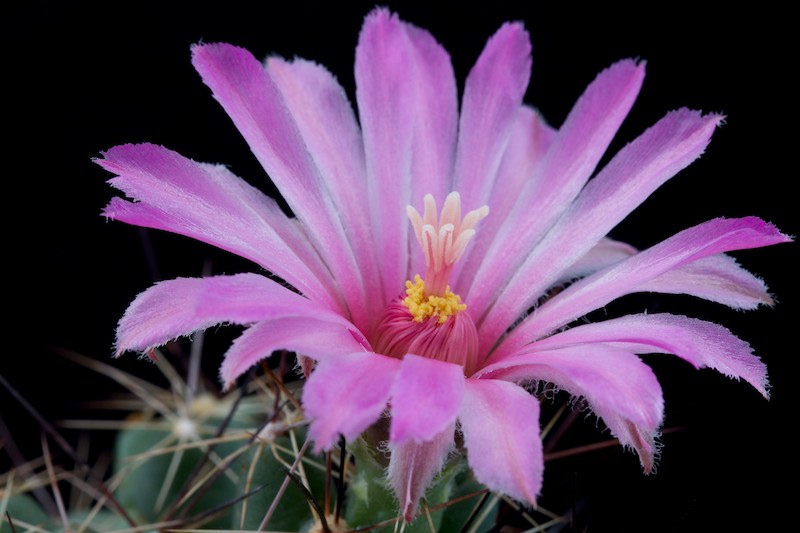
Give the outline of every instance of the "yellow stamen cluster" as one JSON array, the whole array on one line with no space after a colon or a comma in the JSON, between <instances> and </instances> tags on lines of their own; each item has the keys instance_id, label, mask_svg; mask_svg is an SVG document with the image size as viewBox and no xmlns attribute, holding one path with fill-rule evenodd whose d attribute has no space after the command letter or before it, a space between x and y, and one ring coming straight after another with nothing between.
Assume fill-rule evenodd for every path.
<instances>
[{"instance_id":1,"label":"yellow stamen cluster","mask_svg":"<svg viewBox=\"0 0 800 533\"><path fill-rule=\"evenodd\" d=\"M407 297L403 300L403 304L407 307L413 316L416 322L420 322L432 316L438 316L438 324L444 324L448 317L466 309L466 304L462 304L460 296L451 292L449 286L446 288L444 296L426 295L424 282L420 276L416 275L413 283L409 280L406 281L406 291Z\"/></svg>"}]
</instances>

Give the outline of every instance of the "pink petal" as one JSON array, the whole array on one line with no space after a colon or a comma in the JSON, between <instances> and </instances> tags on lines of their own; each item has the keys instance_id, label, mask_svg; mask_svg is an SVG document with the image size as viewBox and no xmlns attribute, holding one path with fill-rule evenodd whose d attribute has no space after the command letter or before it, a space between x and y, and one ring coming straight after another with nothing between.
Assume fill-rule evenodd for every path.
<instances>
[{"instance_id":1,"label":"pink petal","mask_svg":"<svg viewBox=\"0 0 800 533\"><path fill-rule=\"evenodd\" d=\"M517 351L526 343L545 336L572 321L624 295L639 291L645 283L671 270L712 255L733 250L753 248L788 242L790 238L780 233L774 226L755 217L736 219L718 218L682 231L670 238L621 262L580 280L546 302L518 326L504 339L495 352L498 357Z\"/></svg>"},{"instance_id":2,"label":"pink petal","mask_svg":"<svg viewBox=\"0 0 800 533\"><path fill-rule=\"evenodd\" d=\"M584 397L595 414L599 416L623 445L633 447L638 452L645 471L651 471L656 451L655 438L663 419L663 398L660 386L651 369L636 356L624 350L602 344L573 346L539 352L535 343L529 351L504 358L482 369L479 374L482 379L499 379L517 382L540 381L552 383L576 397Z\"/></svg>"},{"instance_id":3,"label":"pink petal","mask_svg":"<svg viewBox=\"0 0 800 533\"><path fill-rule=\"evenodd\" d=\"M528 34L521 23L505 23L488 41L483 51L466 79L460 121L454 187L461 194L462 204L466 210L472 210L487 203L518 109L521 104L529 81L531 65L531 46Z\"/></svg>"},{"instance_id":4,"label":"pink petal","mask_svg":"<svg viewBox=\"0 0 800 533\"><path fill-rule=\"evenodd\" d=\"M312 420L308 436L315 441L314 447L315 453L331 448L341 433L347 439L354 439L372 424L378 420L385 408L391 386L400 363L399 359L389 358L379 354L362 352L320 360L304 386L302 400L306 416Z\"/></svg>"},{"instance_id":5,"label":"pink petal","mask_svg":"<svg viewBox=\"0 0 800 533\"><path fill-rule=\"evenodd\" d=\"M497 220L502 221L522 194L533 194L528 191L536 188L539 184L536 173L553 141L557 131L548 125L538 111L528 106L518 106L510 137L506 146L488 204L492 209L490 218L482 223L480 235L487 227L486 221Z\"/></svg>"},{"instance_id":6,"label":"pink petal","mask_svg":"<svg viewBox=\"0 0 800 533\"><path fill-rule=\"evenodd\" d=\"M411 186L412 151L415 117L414 106L416 92L413 75L418 69L409 67L418 56L406 30L406 25L385 9L375 9L367 15L360 36L356 52L355 75L357 89L356 95L364 141L368 180L367 184L374 234L381 236L376 245L384 286L383 302L387 302L401 292L407 277L409 241L409 226L405 209L410 202Z\"/></svg>"},{"instance_id":7,"label":"pink petal","mask_svg":"<svg viewBox=\"0 0 800 533\"><path fill-rule=\"evenodd\" d=\"M588 350L592 349L588 344L605 343L636 353L666 353L673 354L687 361L697 368L712 368L729 377L747 381L766 397L768 385L766 367L760 359L752 354L752 348L725 328L717 324L683 316L662 313L631 315L572 328L527 346L520 353L560 348L571 346L583 346Z\"/></svg>"},{"instance_id":8,"label":"pink petal","mask_svg":"<svg viewBox=\"0 0 800 533\"><path fill-rule=\"evenodd\" d=\"M628 244L605 237L604 237L585 254L568 268L562 272L561 276L555 283L555 285L572 281L590 274L636 254L638 250Z\"/></svg>"},{"instance_id":9,"label":"pink petal","mask_svg":"<svg viewBox=\"0 0 800 533\"><path fill-rule=\"evenodd\" d=\"M268 75L278 90L308 149L327 184L344 219L365 223L368 219L360 218L368 204L363 189L366 179L364 163L363 142L355 114L344 90L331 73L324 67L313 62L301 59L288 61L276 56L268 57L266 65Z\"/></svg>"},{"instance_id":10,"label":"pink petal","mask_svg":"<svg viewBox=\"0 0 800 533\"><path fill-rule=\"evenodd\" d=\"M417 442L429 441L445 428L454 424L463 399L465 379L462 366L409 354L404 357L391 391L392 398L390 440L394 444L403 444L410 440Z\"/></svg>"},{"instance_id":11,"label":"pink petal","mask_svg":"<svg viewBox=\"0 0 800 533\"><path fill-rule=\"evenodd\" d=\"M407 76L413 79L415 124L412 154L412 204L420 205L425 194L431 193L440 203L451 190L451 179L454 165L458 119L458 99L456 81L449 55L430 33L425 30L409 24L404 24L412 49L412 60Z\"/></svg>"},{"instance_id":12,"label":"pink petal","mask_svg":"<svg viewBox=\"0 0 800 533\"><path fill-rule=\"evenodd\" d=\"M244 49L225 44L194 45L192 49L192 63L248 143L254 154L286 200L292 211L305 226L315 247L319 251L344 294L353 320L361 324L365 323L364 294L360 273L340 221L336 207L294 120L282 99L279 91L262 64Z\"/></svg>"},{"instance_id":13,"label":"pink petal","mask_svg":"<svg viewBox=\"0 0 800 533\"><path fill-rule=\"evenodd\" d=\"M400 504L401 513L407 522L413 521L417 513L420 499L424 497L426 489L441 470L449 454L454 449L454 440L455 424L453 423L426 442L420 443L409 441L403 444L390 443L389 447L391 454L388 470L388 479Z\"/></svg>"},{"instance_id":14,"label":"pink petal","mask_svg":"<svg viewBox=\"0 0 800 533\"><path fill-rule=\"evenodd\" d=\"M579 99L555 137L545 159L536 172L537 186L529 191L532 196L522 195L506 218L506 222L498 233L476 275L471 279L472 285L468 290L460 287L462 297L469 302L473 315L479 319L494 300L501 289L543 235L574 199L591 175L637 96L644 77L644 64L629 59L617 63L600 73ZM536 209L530 209L530 205L536 205Z\"/></svg>"},{"instance_id":15,"label":"pink petal","mask_svg":"<svg viewBox=\"0 0 800 533\"><path fill-rule=\"evenodd\" d=\"M336 296L330 292L330 275L303 233L282 212L274 201L233 174L225 166L198 163L160 146L149 144L117 146L103 153L104 158L95 161L103 168L118 175L108 182L131 197L135 202L114 198L103 213L110 218L146 227L169 231L191 237L244 257L275 273L318 302L337 307Z\"/></svg>"},{"instance_id":16,"label":"pink petal","mask_svg":"<svg viewBox=\"0 0 800 533\"><path fill-rule=\"evenodd\" d=\"M544 120L536 110L524 105L518 108L512 131L505 149L488 204L490 208L490 215L480 223L479 229L463 256L456 264L451 279L452 287L460 287L458 280L461 275L467 280L471 279L506 218L518 199L529 194L528 190L536 188L538 182L535 174L552 142L555 132Z\"/></svg>"},{"instance_id":17,"label":"pink petal","mask_svg":"<svg viewBox=\"0 0 800 533\"><path fill-rule=\"evenodd\" d=\"M653 191L702 154L721 118L717 115L703 116L698 112L682 109L670 113L619 152L599 174L589 182L574 203L525 261L497 298L501 305L489 311L485 319L487 325L478 327L489 345L493 344L511 322L528 310L545 290L560 277L561 272L574 263L650 195Z\"/></svg>"},{"instance_id":18,"label":"pink petal","mask_svg":"<svg viewBox=\"0 0 800 533\"><path fill-rule=\"evenodd\" d=\"M329 71L315 63L300 59L289 61L276 57L270 57L267 62L267 72L277 87L322 177L343 224L348 241L357 259L367 294L378 294L382 292L375 253L375 237L371 231L368 200L366 192L366 172L361 134L353 109L344 90ZM369 311L373 316L382 310L376 307L382 304L379 298L367 298L367 305L375 303Z\"/></svg>"},{"instance_id":19,"label":"pink petal","mask_svg":"<svg viewBox=\"0 0 800 533\"><path fill-rule=\"evenodd\" d=\"M336 313L325 309L263 276L254 274L239 274L231 276L221 276L201 278L181 278L159 282L137 296L120 319L117 331L116 350L117 357L126 350L143 351L162 344L177 337L224 323L245 325L281 316L305 316L339 324L344 328L348 327L349 322Z\"/></svg>"},{"instance_id":20,"label":"pink petal","mask_svg":"<svg viewBox=\"0 0 800 533\"><path fill-rule=\"evenodd\" d=\"M641 286L639 291L679 294L688 294L729 306L733 308L745 310L754 309L760 305L773 305L773 301L763 280L748 272L739 266L735 259L724 254L719 254L702 259L667 272Z\"/></svg>"},{"instance_id":21,"label":"pink petal","mask_svg":"<svg viewBox=\"0 0 800 533\"><path fill-rule=\"evenodd\" d=\"M520 387L510 383L488 379L468 379L466 385L463 406L459 417L470 466L477 480L493 491L505 494L535 507L537 497L541 488L544 465L539 423L539 401Z\"/></svg>"},{"instance_id":22,"label":"pink petal","mask_svg":"<svg viewBox=\"0 0 800 533\"><path fill-rule=\"evenodd\" d=\"M220 380L226 390L233 385L237 378L246 372L260 360L269 356L275 351L282 349L298 353L305 357L321 360L333 356L347 354L369 349L369 344L353 326L349 328L340 323L323 320L307 316L289 316L260 322L248 328L234 342L225 355L220 370Z\"/></svg>"},{"instance_id":23,"label":"pink petal","mask_svg":"<svg viewBox=\"0 0 800 533\"><path fill-rule=\"evenodd\" d=\"M420 206L425 195L430 193L441 203L451 190L451 182L454 164L458 118L458 103L456 81L449 55L429 32L409 24L404 24L412 49L414 60L410 63L408 76L414 80L412 84L414 95L413 111L416 117L414 124L411 169L411 205ZM407 277L424 272L424 256L413 247L410 257L411 267Z\"/></svg>"}]
</instances>

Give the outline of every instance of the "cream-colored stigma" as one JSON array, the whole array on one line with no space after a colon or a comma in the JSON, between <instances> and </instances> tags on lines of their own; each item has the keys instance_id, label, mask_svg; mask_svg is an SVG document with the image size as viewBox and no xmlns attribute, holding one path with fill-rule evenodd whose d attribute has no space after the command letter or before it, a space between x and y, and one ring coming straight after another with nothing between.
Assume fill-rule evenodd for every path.
<instances>
[{"instance_id":1,"label":"cream-colored stigma","mask_svg":"<svg viewBox=\"0 0 800 533\"><path fill-rule=\"evenodd\" d=\"M438 315L440 324L453 314L466 308L461 302L459 296L451 292L448 284L453 265L463 254L467 245L476 232L474 228L489 212L488 205L469 212L462 220L460 195L456 192L452 192L447 196L440 215L437 211L436 201L430 193L424 196L424 211L422 215L412 206L407 206L407 213L425 257L426 270L425 281L417 274L414 282L406 281L406 296L404 303L418 322L430 316Z\"/></svg>"}]
</instances>

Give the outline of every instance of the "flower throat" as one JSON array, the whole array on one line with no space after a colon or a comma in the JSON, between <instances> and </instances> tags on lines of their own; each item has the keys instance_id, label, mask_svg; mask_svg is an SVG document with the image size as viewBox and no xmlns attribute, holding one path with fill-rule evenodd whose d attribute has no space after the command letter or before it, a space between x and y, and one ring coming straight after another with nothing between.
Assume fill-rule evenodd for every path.
<instances>
[{"instance_id":1,"label":"flower throat","mask_svg":"<svg viewBox=\"0 0 800 533\"><path fill-rule=\"evenodd\" d=\"M461 219L461 199L456 191L447 196L439 216L435 200L431 194L424 196L424 208L422 216L413 206L407 206L407 213L425 258L426 271L424 280L418 273L412 280L406 281L405 291L389 303L376 332L375 352L400 359L409 353L461 365L468 376L476 369L478 345L477 334L474 324L459 296L451 291L448 284L453 265L463 254L468 243L475 234L475 225L490 212L487 206L471 211Z\"/></svg>"}]
</instances>

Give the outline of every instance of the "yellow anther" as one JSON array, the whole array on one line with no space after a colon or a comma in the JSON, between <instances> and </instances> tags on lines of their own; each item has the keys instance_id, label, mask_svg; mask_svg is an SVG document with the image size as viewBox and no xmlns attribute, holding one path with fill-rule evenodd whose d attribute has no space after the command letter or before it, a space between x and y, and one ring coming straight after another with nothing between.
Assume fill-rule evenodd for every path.
<instances>
[{"instance_id":1,"label":"yellow anther","mask_svg":"<svg viewBox=\"0 0 800 533\"><path fill-rule=\"evenodd\" d=\"M449 286L446 288L444 296L426 295L424 282L420 276L416 274L413 284L410 280L406 281L406 291L407 297L403 300L403 304L407 307L413 316L416 322L420 322L432 316L438 316L438 324L444 324L448 317L466 309L466 304L461 303L460 296L451 292Z\"/></svg>"}]
</instances>

